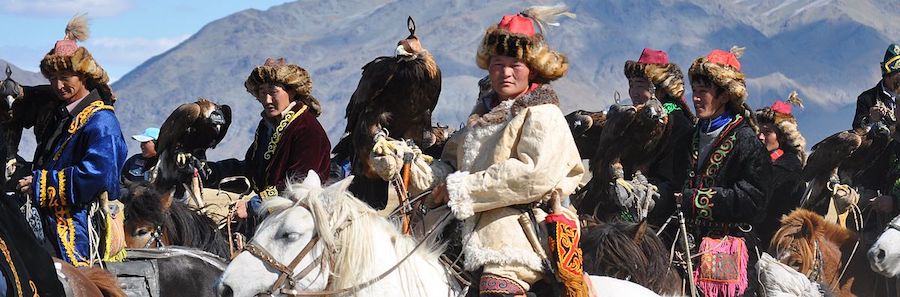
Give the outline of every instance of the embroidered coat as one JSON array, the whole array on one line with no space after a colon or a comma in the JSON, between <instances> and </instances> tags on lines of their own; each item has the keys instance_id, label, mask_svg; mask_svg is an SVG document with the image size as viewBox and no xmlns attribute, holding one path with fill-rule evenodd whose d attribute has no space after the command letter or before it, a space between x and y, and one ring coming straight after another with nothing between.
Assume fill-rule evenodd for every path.
<instances>
[{"instance_id":1,"label":"embroidered coat","mask_svg":"<svg viewBox=\"0 0 900 297\"><path fill-rule=\"evenodd\" d=\"M91 225L100 230L105 230L106 222L97 217L90 217L89 210L97 203L100 196L105 193L110 201L119 198L119 179L126 155L127 149L120 127L112 106L102 101L95 91L93 92L75 107L71 113L74 117L64 112L58 113L57 121L50 123L39 141L39 147L36 153L31 194L34 205L38 207L44 219L44 230L55 246L58 257L77 266L88 266L91 258L90 252L89 227ZM102 256L104 242L98 242ZM60 110L64 110L66 106L59 106Z\"/></svg>"},{"instance_id":2,"label":"embroidered coat","mask_svg":"<svg viewBox=\"0 0 900 297\"><path fill-rule=\"evenodd\" d=\"M303 104L293 103L283 115L281 120L272 128L262 119L256 130L254 141L246 153L245 160L241 161L234 159L225 160L209 164L213 171L214 179L231 176L246 176L251 182L252 189L263 198L278 195L279 191L283 190L286 180L312 170L318 174L321 180L326 180L329 172L330 158L330 142L324 130L313 112L309 111L307 106Z\"/></svg>"},{"instance_id":3,"label":"embroidered coat","mask_svg":"<svg viewBox=\"0 0 900 297\"><path fill-rule=\"evenodd\" d=\"M453 215L462 222L463 250L466 256L464 265L467 270L473 271L487 264L523 266L535 271L541 271L541 259L534 251L518 220L527 208L539 213L538 220L543 220L542 212L531 204L544 201L554 188L564 195L572 194L585 171L567 123L558 106L558 97L549 85L543 85L514 100L507 100L492 108L489 103L495 96L492 92L479 99L464 129L453 135L445 147L442 158L458 170L446 177L449 199L448 205Z\"/></svg>"}]
</instances>

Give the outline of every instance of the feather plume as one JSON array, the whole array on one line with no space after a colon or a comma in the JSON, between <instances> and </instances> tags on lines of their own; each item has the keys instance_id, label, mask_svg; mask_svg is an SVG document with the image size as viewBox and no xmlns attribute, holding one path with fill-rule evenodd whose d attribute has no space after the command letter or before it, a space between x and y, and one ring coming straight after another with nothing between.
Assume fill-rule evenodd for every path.
<instances>
[{"instance_id":1,"label":"feather plume","mask_svg":"<svg viewBox=\"0 0 900 297\"><path fill-rule=\"evenodd\" d=\"M559 26L559 23L555 21L560 17L565 16L573 19L577 18L575 14L568 11L568 7L564 4L558 4L551 6L533 6L523 10L520 14L534 20L537 24L542 34L547 26Z\"/></svg>"},{"instance_id":2,"label":"feather plume","mask_svg":"<svg viewBox=\"0 0 900 297\"><path fill-rule=\"evenodd\" d=\"M740 59L743 55L745 51L746 47L739 47L735 45L730 49L730 51L736 58Z\"/></svg>"},{"instance_id":3,"label":"feather plume","mask_svg":"<svg viewBox=\"0 0 900 297\"><path fill-rule=\"evenodd\" d=\"M795 106L802 108L804 108L803 101L799 96L797 91L796 90L791 92L788 98L787 102Z\"/></svg>"},{"instance_id":4,"label":"feather plume","mask_svg":"<svg viewBox=\"0 0 900 297\"><path fill-rule=\"evenodd\" d=\"M65 30L65 38L71 40L80 41L84 41L88 39L90 34L88 26L88 19L85 14L78 14L73 17L68 23Z\"/></svg>"}]
</instances>

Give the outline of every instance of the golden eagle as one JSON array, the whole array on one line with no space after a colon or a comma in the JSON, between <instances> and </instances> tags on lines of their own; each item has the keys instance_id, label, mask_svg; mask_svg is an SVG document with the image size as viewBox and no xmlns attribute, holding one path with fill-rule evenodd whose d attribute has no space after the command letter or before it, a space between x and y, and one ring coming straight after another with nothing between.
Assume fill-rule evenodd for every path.
<instances>
[{"instance_id":1,"label":"golden eagle","mask_svg":"<svg viewBox=\"0 0 900 297\"><path fill-rule=\"evenodd\" d=\"M654 98L641 105L633 106L616 104L611 106L606 113L598 140L592 146L595 150L589 162L593 177L588 186L585 195L579 203L579 210L593 215L598 205L603 205L604 210L611 211L618 208L611 195L616 189L616 182L621 182L632 177L638 170L647 172L647 168L659 155L665 139L671 130L667 114L661 103Z\"/></svg>"},{"instance_id":2,"label":"golden eagle","mask_svg":"<svg viewBox=\"0 0 900 297\"><path fill-rule=\"evenodd\" d=\"M369 178L379 178L372 169L369 159L376 134L385 129L391 138L413 140L421 146L431 142L431 114L437 104L441 89L441 72L432 55L422 47L420 40L415 33L416 28L414 20L410 16L407 23L410 35L405 39L398 42L395 56L378 57L364 66L361 79L346 108L347 125L345 131L352 141L352 174L363 175Z\"/></svg>"},{"instance_id":3,"label":"golden eagle","mask_svg":"<svg viewBox=\"0 0 900 297\"><path fill-rule=\"evenodd\" d=\"M595 144L599 141L607 116L607 111L593 112L581 110L577 110L565 116L579 152L582 159L591 159L596 150Z\"/></svg>"},{"instance_id":4,"label":"golden eagle","mask_svg":"<svg viewBox=\"0 0 900 297\"><path fill-rule=\"evenodd\" d=\"M871 167L877 162L888 147L891 141L891 130L880 122L872 126L839 132L826 138L813 146L812 151L802 172L802 180L809 183L803 205L808 208L818 204L822 200L821 193L832 184L840 184L853 185L854 179Z\"/></svg>"},{"instance_id":5,"label":"golden eagle","mask_svg":"<svg viewBox=\"0 0 900 297\"><path fill-rule=\"evenodd\" d=\"M166 119L161 127L156 149L159 155L156 184L166 189L178 182L185 182L184 177L179 174L190 161L197 160L205 160L205 153L207 149L214 148L224 138L231 123L232 117L231 108L227 105L219 105L211 101L202 98L195 102L183 104L176 108Z\"/></svg>"}]
</instances>

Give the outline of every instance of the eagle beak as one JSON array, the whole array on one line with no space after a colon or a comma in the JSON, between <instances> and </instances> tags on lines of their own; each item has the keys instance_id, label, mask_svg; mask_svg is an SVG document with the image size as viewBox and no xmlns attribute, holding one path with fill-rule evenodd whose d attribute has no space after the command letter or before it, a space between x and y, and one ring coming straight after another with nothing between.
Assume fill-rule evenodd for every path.
<instances>
[{"instance_id":1,"label":"eagle beak","mask_svg":"<svg viewBox=\"0 0 900 297\"><path fill-rule=\"evenodd\" d=\"M398 56L412 56L413 54L407 51L404 46L403 44L398 44L398 45L395 51L395 55Z\"/></svg>"}]
</instances>

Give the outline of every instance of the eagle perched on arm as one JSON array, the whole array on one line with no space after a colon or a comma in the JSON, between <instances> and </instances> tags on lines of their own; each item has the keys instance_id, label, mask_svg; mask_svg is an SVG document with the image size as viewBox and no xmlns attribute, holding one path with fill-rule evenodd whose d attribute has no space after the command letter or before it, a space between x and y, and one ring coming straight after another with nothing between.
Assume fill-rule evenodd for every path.
<instances>
[{"instance_id":1,"label":"eagle perched on arm","mask_svg":"<svg viewBox=\"0 0 900 297\"><path fill-rule=\"evenodd\" d=\"M395 56L378 57L364 66L361 79L346 108L347 125L345 131L352 141L352 174L363 175L369 178L379 178L370 165L369 155L375 143L375 137L381 130L386 130L391 138L413 140L422 147L428 147L433 140L431 133L431 114L437 104L441 89L441 72L432 55L422 47L419 37L415 33L416 28L414 20L409 16L408 21L409 37L398 42Z\"/></svg>"},{"instance_id":2,"label":"eagle perched on arm","mask_svg":"<svg viewBox=\"0 0 900 297\"><path fill-rule=\"evenodd\" d=\"M600 215L594 212L601 204L606 211L611 211L614 205L624 207L612 194L616 189L616 184L632 178L638 170L646 171L646 167L655 160L663 146L663 142L671 130L669 118L660 101L655 97L640 106L632 106L616 104L611 106L606 113L601 129L599 138L593 146L595 150L590 161L590 166L593 176L585 196L578 206L580 211Z\"/></svg>"},{"instance_id":3,"label":"eagle perched on arm","mask_svg":"<svg viewBox=\"0 0 900 297\"><path fill-rule=\"evenodd\" d=\"M811 153L802 172L802 180L810 183L803 199L803 206L809 208L816 208L825 197L821 194L833 184L853 185L855 178L875 164L886 151L891 141L891 131L884 123L879 122L871 126L840 132L826 138L813 146Z\"/></svg>"},{"instance_id":4,"label":"eagle perched on arm","mask_svg":"<svg viewBox=\"0 0 900 297\"><path fill-rule=\"evenodd\" d=\"M157 147L159 158L157 166L157 177L153 180L155 184L167 189L183 180L179 173L192 159L205 160L206 149L214 148L225 136L232 120L232 113L229 105L220 105L202 98L195 102L182 104L173 111L166 119L161 127Z\"/></svg>"}]
</instances>

